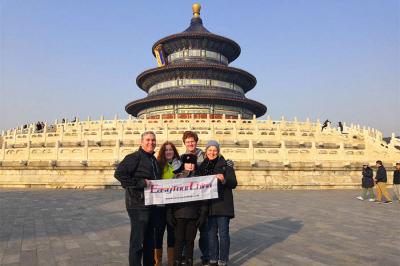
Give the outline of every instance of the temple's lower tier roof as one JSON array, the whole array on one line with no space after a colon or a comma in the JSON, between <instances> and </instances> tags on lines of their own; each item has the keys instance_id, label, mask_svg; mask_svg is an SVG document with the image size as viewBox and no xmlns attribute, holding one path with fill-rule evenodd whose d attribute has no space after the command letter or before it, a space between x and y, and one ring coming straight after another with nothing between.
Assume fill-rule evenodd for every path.
<instances>
[{"instance_id":1,"label":"temple's lower tier roof","mask_svg":"<svg viewBox=\"0 0 400 266\"><path fill-rule=\"evenodd\" d=\"M217 97L210 95L201 95L203 96L195 95L186 95L182 94L180 95L159 95L149 96L145 98L130 102L125 108L126 112L134 116L138 116L141 111L148 108L159 106L175 104L207 104L211 105L216 104L227 106L241 107L250 111L259 117L265 114L267 110L266 106L256 101L245 98L236 98L219 96Z\"/></svg>"}]
</instances>

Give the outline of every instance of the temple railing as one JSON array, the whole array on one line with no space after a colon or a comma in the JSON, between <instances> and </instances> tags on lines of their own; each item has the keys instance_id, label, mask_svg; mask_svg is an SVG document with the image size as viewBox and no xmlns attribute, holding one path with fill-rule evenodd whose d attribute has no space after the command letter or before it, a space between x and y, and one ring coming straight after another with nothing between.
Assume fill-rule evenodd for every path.
<instances>
[{"instance_id":1,"label":"temple railing","mask_svg":"<svg viewBox=\"0 0 400 266\"><path fill-rule=\"evenodd\" d=\"M393 136L389 144L383 141L381 132L374 129L344 124L343 134L336 128L329 126L321 131L321 122L311 123L308 119L304 122L295 121L265 119L265 120L249 119L229 119L223 117L158 119L130 119L121 120L116 117L112 120L89 120L45 125L43 129L38 132L33 124L24 129L9 130L3 133L1 137L0 160L4 166L8 162L19 163L23 165L30 161L46 161L50 164L55 164L62 161L69 161L78 162L84 165L91 161L106 161L113 165L138 147L140 143L140 134L148 130L152 130L156 133L159 144L167 140L173 141L179 150L183 152L181 137L185 130L192 130L198 133L200 139L199 146L203 148L208 139L215 139L221 142L221 152L226 156L237 161L248 161L253 164L257 161L278 161L288 165L294 162L312 162L317 164L322 161L329 161L340 162L345 165L353 161L373 161L379 158L391 161L398 160L400 152L395 146L400 146L400 140Z\"/></svg>"}]
</instances>

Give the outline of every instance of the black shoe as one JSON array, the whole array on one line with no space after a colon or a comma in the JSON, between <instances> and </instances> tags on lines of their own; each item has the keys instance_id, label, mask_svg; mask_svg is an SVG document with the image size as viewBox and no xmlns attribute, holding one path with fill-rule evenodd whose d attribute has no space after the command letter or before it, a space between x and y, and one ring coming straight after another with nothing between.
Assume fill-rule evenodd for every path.
<instances>
[{"instance_id":1,"label":"black shoe","mask_svg":"<svg viewBox=\"0 0 400 266\"><path fill-rule=\"evenodd\" d=\"M202 265L205 266L210 266L209 260L202 260Z\"/></svg>"},{"instance_id":2,"label":"black shoe","mask_svg":"<svg viewBox=\"0 0 400 266\"><path fill-rule=\"evenodd\" d=\"M388 204L391 204L393 202L391 201L386 201L382 203Z\"/></svg>"},{"instance_id":3,"label":"black shoe","mask_svg":"<svg viewBox=\"0 0 400 266\"><path fill-rule=\"evenodd\" d=\"M175 260L174 262L174 266L181 266L182 265L182 261L180 260Z\"/></svg>"},{"instance_id":4,"label":"black shoe","mask_svg":"<svg viewBox=\"0 0 400 266\"><path fill-rule=\"evenodd\" d=\"M211 266L218 266L218 263L217 262L213 262L208 264Z\"/></svg>"},{"instance_id":5,"label":"black shoe","mask_svg":"<svg viewBox=\"0 0 400 266\"><path fill-rule=\"evenodd\" d=\"M186 264L184 265L189 266L193 266L193 259L186 259Z\"/></svg>"}]
</instances>

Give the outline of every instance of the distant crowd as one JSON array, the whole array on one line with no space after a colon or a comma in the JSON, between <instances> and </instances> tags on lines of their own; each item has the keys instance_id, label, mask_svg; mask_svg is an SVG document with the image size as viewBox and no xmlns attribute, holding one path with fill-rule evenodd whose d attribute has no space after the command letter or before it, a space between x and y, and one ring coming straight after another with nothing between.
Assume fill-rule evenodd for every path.
<instances>
[{"instance_id":1,"label":"distant crowd","mask_svg":"<svg viewBox=\"0 0 400 266\"><path fill-rule=\"evenodd\" d=\"M45 127L45 123L42 121L38 121L34 126L34 131L35 133L39 133L43 132L43 131ZM28 124L25 124L21 127L23 128L16 128L19 129L26 130L30 127L29 126ZM62 125L63 124L67 122L68 122L67 118L62 118L61 121ZM77 118L75 117L74 116L73 120L69 121L69 123L73 123L77 121ZM49 129L51 130L55 128L55 125L49 125L48 128Z\"/></svg>"},{"instance_id":2,"label":"distant crowd","mask_svg":"<svg viewBox=\"0 0 400 266\"><path fill-rule=\"evenodd\" d=\"M357 197L357 199L362 200L367 200L372 202L383 203L392 203L392 197L388 191L386 186L387 182L387 173L382 161L378 160L376 163L377 169L376 174L374 179L373 176L373 171L367 163L363 165L362 174L362 195ZM399 202L400 202L400 161L396 165L396 169L393 174L393 192ZM382 195L385 199L385 201L382 201ZM375 186L375 194L373 189Z\"/></svg>"}]
</instances>

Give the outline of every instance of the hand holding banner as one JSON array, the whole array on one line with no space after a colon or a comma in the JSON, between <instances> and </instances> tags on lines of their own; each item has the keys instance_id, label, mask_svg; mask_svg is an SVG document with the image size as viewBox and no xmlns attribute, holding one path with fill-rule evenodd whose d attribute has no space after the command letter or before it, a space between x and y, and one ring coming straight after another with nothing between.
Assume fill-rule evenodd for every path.
<instances>
[{"instance_id":1,"label":"hand holding banner","mask_svg":"<svg viewBox=\"0 0 400 266\"><path fill-rule=\"evenodd\" d=\"M144 192L145 200L145 205L154 205L176 203L211 199L214 198L218 198L218 187L216 175L210 175L208 176L202 176L186 178L159 180L151 180L151 185L145 188Z\"/></svg>"}]
</instances>

